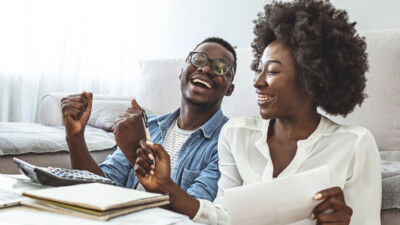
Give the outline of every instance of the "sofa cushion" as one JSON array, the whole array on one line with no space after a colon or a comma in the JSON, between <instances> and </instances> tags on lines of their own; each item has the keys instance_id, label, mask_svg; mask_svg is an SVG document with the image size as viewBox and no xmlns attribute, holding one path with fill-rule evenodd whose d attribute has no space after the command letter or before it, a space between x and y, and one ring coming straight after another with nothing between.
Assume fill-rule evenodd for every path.
<instances>
[{"instance_id":1,"label":"sofa cushion","mask_svg":"<svg viewBox=\"0 0 400 225\"><path fill-rule=\"evenodd\" d=\"M222 103L222 109L225 115L229 117L229 118L241 116L259 116L259 107L257 104L257 98L256 91L253 85L254 78L255 74L250 68L251 63L253 59L253 56L251 48L242 48L236 49L238 65L237 69L233 83L235 86L234 90L231 96L225 97Z\"/></svg>"},{"instance_id":2,"label":"sofa cushion","mask_svg":"<svg viewBox=\"0 0 400 225\"><path fill-rule=\"evenodd\" d=\"M387 30L383 31L373 31L360 34L366 37L367 50L370 68L368 73L366 74L367 80L366 92L368 96L365 100L361 107L357 107L354 111L345 118L338 116L334 117L328 116L333 120L339 123L355 125L361 125L371 130L375 138L380 151L394 151L399 150L400 142L400 121L399 117L400 113L400 65L399 61L400 57L400 30Z\"/></svg>"},{"instance_id":3,"label":"sofa cushion","mask_svg":"<svg viewBox=\"0 0 400 225\"><path fill-rule=\"evenodd\" d=\"M92 110L88 123L88 125L105 130L106 131L111 131L113 125L116 118L121 114L126 111L126 109L130 107L130 101L115 101L101 100L97 100L93 102Z\"/></svg>"},{"instance_id":4,"label":"sofa cushion","mask_svg":"<svg viewBox=\"0 0 400 225\"><path fill-rule=\"evenodd\" d=\"M18 155L30 153L51 153L63 151L68 151L68 146L65 137L65 128L62 126L46 126L41 124L29 123L0 123L0 156L7 155ZM85 130L85 137L87 146L89 151L98 151L113 148L115 144L114 136L112 132L107 132L103 130L89 126L87 126Z\"/></svg>"},{"instance_id":5,"label":"sofa cushion","mask_svg":"<svg viewBox=\"0 0 400 225\"><path fill-rule=\"evenodd\" d=\"M185 64L185 58L176 58L172 59L144 60L140 62L140 71L138 79L137 89L135 93L138 103L145 108L150 109L153 113L161 115L172 112L180 106L180 97L181 95L179 77L181 70Z\"/></svg>"}]
</instances>

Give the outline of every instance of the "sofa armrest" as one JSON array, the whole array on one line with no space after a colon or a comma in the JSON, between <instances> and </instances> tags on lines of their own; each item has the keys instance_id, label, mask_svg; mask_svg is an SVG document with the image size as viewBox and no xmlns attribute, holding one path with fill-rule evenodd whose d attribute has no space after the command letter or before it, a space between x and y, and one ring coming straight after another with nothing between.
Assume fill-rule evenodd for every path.
<instances>
[{"instance_id":1,"label":"sofa armrest","mask_svg":"<svg viewBox=\"0 0 400 225\"><path fill-rule=\"evenodd\" d=\"M104 129L108 128L110 125L109 123L114 121L116 117L130 107L130 103L134 96L122 95L93 94L93 103L91 117L89 120L88 124L92 126ZM71 94L69 93L51 93L46 95L41 99L40 108L40 123L45 125L52 126L62 126L63 122L61 106L61 99Z\"/></svg>"}]
</instances>

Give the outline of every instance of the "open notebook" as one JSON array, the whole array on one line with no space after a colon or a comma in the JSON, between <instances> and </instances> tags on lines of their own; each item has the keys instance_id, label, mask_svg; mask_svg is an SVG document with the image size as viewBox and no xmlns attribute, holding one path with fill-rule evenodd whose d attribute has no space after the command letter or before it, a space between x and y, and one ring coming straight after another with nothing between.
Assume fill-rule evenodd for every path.
<instances>
[{"instance_id":1,"label":"open notebook","mask_svg":"<svg viewBox=\"0 0 400 225\"><path fill-rule=\"evenodd\" d=\"M22 204L28 206L65 214L79 216L92 219L101 220L107 220L111 218L140 210L165 205L169 203L169 196L161 194L155 193L144 192L131 189L123 188L111 185L98 183L90 183L88 184L82 184L29 191L23 192L23 195L33 199L30 201L23 201Z\"/></svg>"}]
</instances>

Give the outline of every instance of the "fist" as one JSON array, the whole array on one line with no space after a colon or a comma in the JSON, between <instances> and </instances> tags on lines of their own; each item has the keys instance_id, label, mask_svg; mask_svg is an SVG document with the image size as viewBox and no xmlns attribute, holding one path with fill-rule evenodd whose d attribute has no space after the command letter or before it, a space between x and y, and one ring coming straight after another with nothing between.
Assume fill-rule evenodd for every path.
<instances>
[{"instance_id":1,"label":"fist","mask_svg":"<svg viewBox=\"0 0 400 225\"><path fill-rule=\"evenodd\" d=\"M129 160L132 165L136 162L136 151L140 146L139 141L145 138L145 134L144 127L141 115L140 108L135 99L133 99L131 103L131 107L127 109L125 113L121 114L115 121L112 129L115 136L115 140L117 144L124 154L127 159Z\"/></svg>"},{"instance_id":2,"label":"fist","mask_svg":"<svg viewBox=\"0 0 400 225\"><path fill-rule=\"evenodd\" d=\"M66 98L62 98L61 103L62 113L67 137L70 137L84 134L84 130L87 123L89 119L92 107L92 101L93 97L92 93L84 92L82 94L78 94L70 95Z\"/></svg>"}]
</instances>

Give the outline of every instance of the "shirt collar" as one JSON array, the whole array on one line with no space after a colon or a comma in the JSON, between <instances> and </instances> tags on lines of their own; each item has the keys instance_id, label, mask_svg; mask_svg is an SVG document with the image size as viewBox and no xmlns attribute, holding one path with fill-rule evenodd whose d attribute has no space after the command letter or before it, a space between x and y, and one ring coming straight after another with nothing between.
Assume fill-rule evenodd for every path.
<instances>
[{"instance_id":1,"label":"shirt collar","mask_svg":"<svg viewBox=\"0 0 400 225\"><path fill-rule=\"evenodd\" d=\"M206 138L211 138L211 137L216 130L217 130L219 126L223 121L225 116L223 114L221 108L219 108L217 112L204 124L199 128L202 130L203 134Z\"/></svg>"},{"instance_id":2,"label":"shirt collar","mask_svg":"<svg viewBox=\"0 0 400 225\"><path fill-rule=\"evenodd\" d=\"M222 112L222 111L220 107L217 112L204 124L199 128L196 130L201 130L205 138L211 138L211 137L216 130L217 130L219 126L223 121L225 117ZM168 129L172 124L176 118L180 115L180 108L178 108L178 109L171 113L167 115L167 116L163 121L162 118L159 118L158 123L163 133L166 133Z\"/></svg>"}]
</instances>

